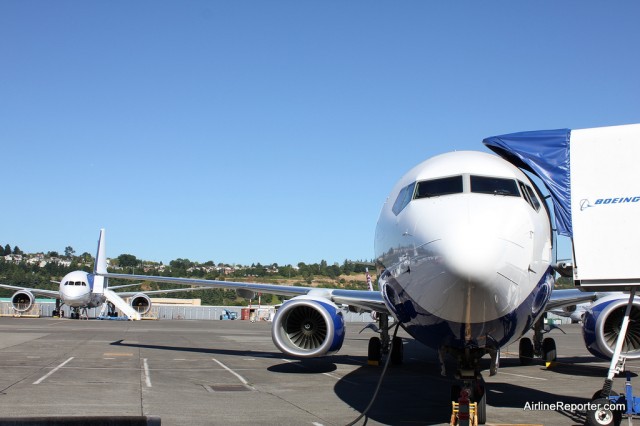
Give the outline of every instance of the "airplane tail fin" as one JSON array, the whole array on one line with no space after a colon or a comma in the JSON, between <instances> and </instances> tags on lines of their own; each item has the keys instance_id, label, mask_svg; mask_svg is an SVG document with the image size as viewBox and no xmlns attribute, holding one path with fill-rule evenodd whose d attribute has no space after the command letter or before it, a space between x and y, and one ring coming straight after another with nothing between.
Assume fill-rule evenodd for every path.
<instances>
[{"instance_id":1,"label":"airplane tail fin","mask_svg":"<svg viewBox=\"0 0 640 426\"><path fill-rule=\"evenodd\" d=\"M94 274L102 274L107 273L107 267L105 247L105 229L101 229L98 244L97 254L96 255L94 269Z\"/></svg>"},{"instance_id":2,"label":"airplane tail fin","mask_svg":"<svg viewBox=\"0 0 640 426\"><path fill-rule=\"evenodd\" d=\"M101 229L98 243L98 247L95 260L94 269L93 273L94 273L93 279L92 292L99 294L102 294L108 286L107 278L100 276L95 275L107 273L107 261L105 249L105 230Z\"/></svg>"}]
</instances>

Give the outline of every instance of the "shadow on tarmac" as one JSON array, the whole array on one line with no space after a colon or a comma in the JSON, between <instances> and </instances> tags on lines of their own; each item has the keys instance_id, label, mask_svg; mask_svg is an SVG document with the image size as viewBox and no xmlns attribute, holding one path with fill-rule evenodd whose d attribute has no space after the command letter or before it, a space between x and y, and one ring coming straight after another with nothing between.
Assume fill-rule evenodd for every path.
<instances>
[{"instance_id":1,"label":"shadow on tarmac","mask_svg":"<svg viewBox=\"0 0 640 426\"><path fill-rule=\"evenodd\" d=\"M404 348L405 356L405 364L398 366L390 366L384 379L376 401L367 415L370 420L385 424L425 424L430 425L448 423L451 415L450 389L452 384L457 383L451 375L456 366L450 359L446 361L448 377L441 377L436 352L428 350L422 345L412 340L405 340ZM591 400L587 397L574 397L563 394L561 388L554 388L555 393L502 382L487 383L487 422L492 423L492 407L513 408L524 411L527 404L531 407L535 404L585 404ZM335 385L336 396L359 412L363 412L368 405L375 390L382 368L364 365L346 376ZM554 412L567 419L561 423L583 425L586 420L586 413L567 409L555 409ZM571 369L576 368L598 377L601 369L585 366L572 366L567 364L558 366L563 374L571 374ZM519 366L519 360L507 359L507 368ZM490 361L483 359L483 366L488 369ZM484 371L484 375L488 377L488 371Z\"/></svg>"},{"instance_id":2,"label":"shadow on tarmac","mask_svg":"<svg viewBox=\"0 0 640 426\"><path fill-rule=\"evenodd\" d=\"M293 358L295 362L281 364L280 371L275 371L284 373L291 372L301 373L300 366L313 372L317 369L317 372L322 373L336 370L336 364L351 365L361 365L366 363L366 357L358 357L334 355L310 359L299 359L287 356L280 352L270 352L247 350L237 350L210 348L201 348L174 346L131 343L127 343L122 340L111 342L110 345L115 346L145 349L151 349L195 353L199 353L213 355L222 355L276 359ZM334 366L330 370L324 371L330 363Z\"/></svg>"},{"instance_id":3,"label":"shadow on tarmac","mask_svg":"<svg viewBox=\"0 0 640 426\"><path fill-rule=\"evenodd\" d=\"M376 401L366 417L382 424L423 424L430 425L448 423L451 413L450 388L455 381L451 375L455 368L452 360L447 360L447 371L450 377L441 377L436 353L411 339L404 339L405 363L399 366L389 366ZM278 374L319 374L335 372L339 364L360 366L336 382L334 389L337 396L356 411L362 413L369 404L383 369L383 365L374 367L366 364L366 357L333 355L327 357L308 359L297 359L267 367L268 371ZM542 391L506 383L487 384L487 419L490 424L492 407L509 407L521 410L528 404L555 404L559 402L566 404L582 404L588 402L588 398L570 397L562 394ZM247 356L274 359L282 359L284 355L279 352L186 347L130 343L119 340L110 344L115 346L188 352L214 355ZM568 364L575 362L593 362L593 357L576 357L561 360L553 369L553 373L594 377L606 375L606 367ZM570 422L585 424L585 413L555 410ZM520 366L518 359L509 358L501 360L501 370ZM489 360L483 360L487 369ZM354 419L345 419L346 423Z\"/></svg>"}]
</instances>

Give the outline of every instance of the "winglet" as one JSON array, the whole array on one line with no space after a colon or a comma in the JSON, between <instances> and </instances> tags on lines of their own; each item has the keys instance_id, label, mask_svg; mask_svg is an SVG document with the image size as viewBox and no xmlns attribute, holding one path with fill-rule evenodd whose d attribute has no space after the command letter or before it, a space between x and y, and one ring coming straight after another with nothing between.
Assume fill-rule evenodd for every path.
<instances>
[{"instance_id":1,"label":"winglet","mask_svg":"<svg viewBox=\"0 0 640 426\"><path fill-rule=\"evenodd\" d=\"M94 268L94 274L103 274L107 273L107 261L105 249L105 229L101 229L98 243L98 247L96 257Z\"/></svg>"}]
</instances>

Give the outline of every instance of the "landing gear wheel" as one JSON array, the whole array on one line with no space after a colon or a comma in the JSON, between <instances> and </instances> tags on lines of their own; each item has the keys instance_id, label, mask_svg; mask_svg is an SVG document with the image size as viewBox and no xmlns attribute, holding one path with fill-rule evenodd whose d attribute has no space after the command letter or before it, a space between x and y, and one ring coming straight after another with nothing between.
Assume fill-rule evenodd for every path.
<instances>
[{"instance_id":1,"label":"landing gear wheel","mask_svg":"<svg viewBox=\"0 0 640 426\"><path fill-rule=\"evenodd\" d=\"M542 343L543 358L546 365L548 367L557 360L557 354L555 340L552 338L545 338Z\"/></svg>"},{"instance_id":2,"label":"landing gear wheel","mask_svg":"<svg viewBox=\"0 0 640 426\"><path fill-rule=\"evenodd\" d=\"M368 365L379 365L381 358L381 342L380 338L376 337L372 337L369 341L368 350Z\"/></svg>"},{"instance_id":3,"label":"landing gear wheel","mask_svg":"<svg viewBox=\"0 0 640 426\"><path fill-rule=\"evenodd\" d=\"M594 410L587 410L587 425L594 426L600 426L619 425L621 421L621 414L619 411L605 410L603 406L612 402L607 398L600 398L590 402L593 404L599 406Z\"/></svg>"},{"instance_id":4,"label":"landing gear wheel","mask_svg":"<svg viewBox=\"0 0 640 426\"><path fill-rule=\"evenodd\" d=\"M522 337L519 342L519 358L520 364L524 366L532 364L534 354L534 350L533 345L530 338L526 337Z\"/></svg>"},{"instance_id":5,"label":"landing gear wheel","mask_svg":"<svg viewBox=\"0 0 640 426\"><path fill-rule=\"evenodd\" d=\"M397 336L393 338L393 346L391 354L391 363L394 365L399 365L403 363L403 342L401 338Z\"/></svg>"},{"instance_id":6,"label":"landing gear wheel","mask_svg":"<svg viewBox=\"0 0 640 426\"><path fill-rule=\"evenodd\" d=\"M474 400L477 404L477 414L478 424L486 424L486 395L484 383L483 379L476 384L474 391Z\"/></svg>"}]
</instances>

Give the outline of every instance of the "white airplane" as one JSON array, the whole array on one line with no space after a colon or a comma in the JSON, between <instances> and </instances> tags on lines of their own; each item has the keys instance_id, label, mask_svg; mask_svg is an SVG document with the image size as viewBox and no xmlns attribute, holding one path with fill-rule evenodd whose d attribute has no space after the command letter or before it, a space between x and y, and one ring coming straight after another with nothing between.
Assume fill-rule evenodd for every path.
<instances>
[{"instance_id":1,"label":"white airplane","mask_svg":"<svg viewBox=\"0 0 640 426\"><path fill-rule=\"evenodd\" d=\"M535 331L533 340L524 337L520 342L521 363L529 363L535 354L550 363L557 357L553 338L543 338L543 318L546 310L595 300L594 294L573 290L552 291L554 284L552 257L553 238L549 211L536 187L524 173L510 163L495 155L479 152L463 151L443 154L423 162L406 173L393 188L382 209L375 233L375 255L379 274L377 290L346 290L152 276L100 273L103 277L234 289L249 299L256 291L292 297L278 311L272 323L272 337L276 347L289 356L307 358L328 355L340 349L345 335L345 325L341 305L348 305L353 311L376 311L381 335L370 338L368 358L374 364L387 354L387 362L401 363L402 359L402 340L390 336L389 315L418 341L439 351L443 367L446 353L457 359L456 376L471 393L471 400L478 402L478 418L481 424L486 421L486 394L479 359L488 354L491 358L490 374L497 372L500 348L517 341L531 328ZM612 353L611 341L593 324L592 335L601 354ZM592 304L594 323L606 323L611 315L611 304ZM452 393L457 400L459 385L453 384Z\"/></svg>"},{"instance_id":2,"label":"white airplane","mask_svg":"<svg viewBox=\"0 0 640 426\"><path fill-rule=\"evenodd\" d=\"M197 288L183 288L167 290L124 292L114 292L113 290L138 285L136 284L108 287L106 279L96 275L96 271L106 272L106 258L104 254L104 247L100 248L97 257L93 274L82 271L73 271L64 276L60 282L58 291L1 284L0 288L16 290L11 299L12 308L18 312L25 312L32 308L35 301L35 295L39 295L60 300L60 302L71 309L71 318L79 319L82 311L91 308L103 306L107 301L122 311L129 319L138 320L149 311L152 305L149 294L154 294L178 292L197 290ZM130 298L129 304L121 298Z\"/></svg>"}]
</instances>

